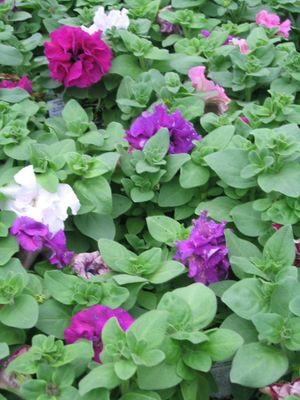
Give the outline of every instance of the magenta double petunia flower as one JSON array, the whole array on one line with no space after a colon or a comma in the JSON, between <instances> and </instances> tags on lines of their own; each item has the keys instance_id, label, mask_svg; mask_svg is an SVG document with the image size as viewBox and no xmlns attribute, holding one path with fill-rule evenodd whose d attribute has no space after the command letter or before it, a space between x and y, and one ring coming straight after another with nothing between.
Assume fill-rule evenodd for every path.
<instances>
[{"instance_id":1,"label":"magenta double petunia flower","mask_svg":"<svg viewBox=\"0 0 300 400\"><path fill-rule=\"evenodd\" d=\"M96 305L81 311L74 315L71 320L71 324L64 332L64 336L66 343L70 344L82 339L86 339L93 342L94 354L94 360L100 363L100 354L103 348L102 337L102 332L105 325L110 318L116 318L122 330L125 331L130 327L134 320L128 312L120 308L112 309L103 305Z\"/></svg>"},{"instance_id":2,"label":"magenta double petunia flower","mask_svg":"<svg viewBox=\"0 0 300 400\"><path fill-rule=\"evenodd\" d=\"M32 92L32 82L24 75L19 81L3 80L2 80L0 84L0 88L9 89L15 88L17 87L25 90L29 93L31 94Z\"/></svg>"},{"instance_id":3,"label":"magenta double petunia flower","mask_svg":"<svg viewBox=\"0 0 300 400\"><path fill-rule=\"evenodd\" d=\"M53 235L49 230L49 227L28 217L19 217L14 222L10 230L10 234L16 237L21 248L29 252L41 251L43 249L47 249L50 253L49 260L51 264L55 265L59 268L69 264L75 253L67 250L65 233L61 229Z\"/></svg>"},{"instance_id":4,"label":"magenta double petunia flower","mask_svg":"<svg viewBox=\"0 0 300 400\"><path fill-rule=\"evenodd\" d=\"M167 108L161 104L156 106L152 112L144 112L134 121L129 130L126 131L126 138L130 145L135 149L142 150L149 139L154 135L162 128L166 128L169 130L170 138L169 154L186 153L190 153L194 146L193 141L201 140L201 136L195 131L193 124L185 120L179 110L169 114Z\"/></svg>"},{"instance_id":5,"label":"magenta double petunia flower","mask_svg":"<svg viewBox=\"0 0 300 400\"><path fill-rule=\"evenodd\" d=\"M112 52L108 45L101 39L101 32L99 31L91 35L78 27L63 26L54 31L50 35L51 41L44 44L45 48L45 54L49 62L49 67L52 79L57 80L63 83L65 87L76 87L83 88L91 86L100 80L104 74L108 72L111 66L112 56Z\"/></svg>"},{"instance_id":6,"label":"magenta double petunia flower","mask_svg":"<svg viewBox=\"0 0 300 400\"><path fill-rule=\"evenodd\" d=\"M224 231L226 224L225 220L219 224L207 219L207 212L203 212L198 219L193 221L193 228L192 228L189 239L176 242L176 252L174 259L179 261L189 268L188 276L196 281L207 285L227 278L229 272L228 249L226 246Z\"/></svg>"},{"instance_id":7,"label":"magenta double petunia flower","mask_svg":"<svg viewBox=\"0 0 300 400\"><path fill-rule=\"evenodd\" d=\"M277 14L271 13L265 10L261 10L256 16L256 23L259 25L269 28L278 28L278 35L284 37L284 38L288 38L290 30L291 30L291 21L288 19L281 23L280 18Z\"/></svg>"}]
</instances>

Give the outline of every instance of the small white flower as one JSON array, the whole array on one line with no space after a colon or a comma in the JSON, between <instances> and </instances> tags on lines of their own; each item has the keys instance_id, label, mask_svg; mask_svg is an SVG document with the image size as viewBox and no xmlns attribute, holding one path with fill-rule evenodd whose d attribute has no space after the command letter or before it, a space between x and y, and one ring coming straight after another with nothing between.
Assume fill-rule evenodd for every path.
<instances>
[{"instance_id":1,"label":"small white flower","mask_svg":"<svg viewBox=\"0 0 300 400\"><path fill-rule=\"evenodd\" d=\"M119 29L127 29L130 23L130 21L127 15L128 14L128 10L124 8L121 11L117 10L111 10L107 15L105 12L104 7L100 6L97 10L94 17L93 21L94 23L89 27L81 26L81 29L90 34L92 34L100 30L104 32L108 29L115 27Z\"/></svg>"},{"instance_id":2,"label":"small white flower","mask_svg":"<svg viewBox=\"0 0 300 400\"><path fill-rule=\"evenodd\" d=\"M42 186L38 184L34 171L33 166L30 165L20 170L14 177L16 184L9 185L0 189L0 193L4 194L8 199L0 202L0 208L4 210L9 210L14 212L18 217L25 216L29 217L48 226L50 231L55 234L59 229L64 229L64 222L68 216L67 211L69 207L75 216L80 208L80 203L72 188L67 184L59 184L57 192L53 193L46 191Z\"/></svg>"}]
</instances>

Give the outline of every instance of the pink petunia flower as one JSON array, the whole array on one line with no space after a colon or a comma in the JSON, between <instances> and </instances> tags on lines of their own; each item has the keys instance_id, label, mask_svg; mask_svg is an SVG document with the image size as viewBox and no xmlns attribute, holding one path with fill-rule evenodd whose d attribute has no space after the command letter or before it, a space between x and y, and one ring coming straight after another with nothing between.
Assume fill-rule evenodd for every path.
<instances>
[{"instance_id":1,"label":"pink petunia flower","mask_svg":"<svg viewBox=\"0 0 300 400\"><path fill-rule=\"evenodd\" d=\"M247 41L244 39L236 38L232 38L231 40L230 38L229 44L231 44L239 47L241 55L242 54L248 54L250 53L250 49L249 49Z\"/></svg>"},{"instance_id":2,"label":"pink petunia flower","mask_svg":"<svg viewBox=\"0 0 300 400\"><path fill-rule=\"evenodd\" d=\"M300 399L300 378L297 379L291 383L273 384L266 387L262 389L261 390L262 393L272 396L272 399L277 400L283 400L289 397L290 396L295 396L295 397Z\"/></svg>"},{"instance_id":3,"label":"pink petunia flower","mask_svg":"<svg viewBox=\"0 0 300 400\"><path fill-rule=\"evenodd\" d=\"M108 45L101 39L101 32L99 31L91 35L78 27L63 26L54 31L50 35L51 41L44 44L45 48L45 54L49 62L49 67L52 79L58 80L63 83L65 87L76 87L83 88L91 86L100 80L104 74L108 72L111 66L112 52Z\"/></svg>"},{"instance_id":4,"label":"pink petunia flower","mask_svg":"<svg viewBox=\"0 0 300 400\"><path fill-rule=\"evenodd\" d=\"M192 82L193 87L199 92L203 92L208 94L204 98L208 111L210 109L218 115L222 114L228 110L228 105L231 100L226 94L224 88L216 84L212 81L207 79L205 76L205 66L197 66L199 67L194 67L189 70L188 75ZM207 93L211 91L213 93Z\"/></svg>"},{"instance_id":5,"label":"pink petunia flower","mask_svg":"<svg viewBox=\"0 0 300 400\"><path fill-rule=\"evenodd\" d=\"M18 87L25 90L29 93L31 94L32 92L32 82L24 75L19 81L3 80L2 80L0 84L0 88L9 89Z\"/></svg>"},{"instance_id":6,"label":"pink petunia flower","mask_svg":"<svg viewBox=\"0 0 300 400\"><path fill-rule=\"evenodd\" d=\"M103 305L96 305L81 311L74 315L71 320L71 324L64 332L64 336L66 343L70 344L82 339L86 339L93 342L94 354L94 360L100 363L100 354L103 348L102 339L102 332L105 325L110 318L116 318L122 330L125 331L130 327L134 320L128 312L120 308L112 309Z\"/></svg>"},{"instance_id":7,"label":"pink petunia flower","mask_svg":"<svg viewBox=\"0 0 300 400\"><path fill-rule=\"evenodd\" d=\"M268 28L278 28L278 35L284 37L284 38L288 38L290 30L291 30L291 21L288 19L281 23L279 16L275 14L269 13L265 10L261 10L256 16L256 24L264 26Z\"/></svg>"}]
</instances>

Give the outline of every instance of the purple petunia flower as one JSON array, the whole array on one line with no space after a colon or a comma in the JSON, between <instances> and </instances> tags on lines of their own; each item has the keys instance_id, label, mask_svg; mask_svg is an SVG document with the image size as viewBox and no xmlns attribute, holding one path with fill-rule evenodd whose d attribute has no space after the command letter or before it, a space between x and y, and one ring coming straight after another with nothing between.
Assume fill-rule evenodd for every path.
<instances>
[{"instance_id":1,"label":"purple petunia flower","mask_svg":"<svg viewBox=\"0 0 300 400\"><path fill-rule=\"evenodd\" d=\"M211 220L207 220L207 212L203 212L198 219L193 221L193 228L191 231L189 239L176 242L176 253L174 258L186 265L189 269L188 276L196 281L207 285L227 278L229 270L228 251L225 240L224 231L226 224L225 220L219 224Z\"/></svg>"},{"instance_id":2,"label":"purple petunia flower","mask_svg":"<svg viewBox=\"0 0 300 400\"><path fill-rule=\"evenodd\" d=\"M212 33L207 30L201 30L200 32L203 37L208 38L211 34Z\"/></svg>"},{"instance_id":3,"label":"purple petunia flower","mask_svg":"<svg viewBox=\"0 0 300 400\"><path fill-rule=\"evenodd\" d=\"M66 239L64 231L60 230L53 235L49 230L49 227L28 217L19 217L14 222L10 230L11 235L15 236L21 248L29 252L41 251L43 248L50 250L51 254L49 260L51 264L55 265L59 268L61 268L65 265L69 264L75 253L67 250L66 243Z\"/></svg>"},{"instance_id":4,"label":"purple petunia flower","mask_svg":"<svg viewBox=\"0 0 300 400\"><path fill-rule=\"evenodd\" d=\"M193 140L201 140L201 136L197 134L193 126L193 124L185 120L179 110L178 110L168 115L167 108L162 104L154 107L154 111L150 112L144 112L134 121L129 130L126 131L126 138L130 145L135 149L142 150L148 140L162 128L166 128L169 130L170 138L169 154L188 153L194 148Z\"/></svg>"},{"instance_id":5,"label":"purple petunia flower","mask_svg":"<svg viewBox=\"0 0 300 400\"><path fill-rule=\"evenodd\" d=\"M126 311L120 308L112 309L103 305L96 305L81 311L74 315L71 320L71 324L64 332L64 336L66 343L70 344L82 339L86 339L93 342L94 352L94 360L100 363L100 354L103 348L102 339L102 332L104 327L108 320L114 317L116 318L122 330L126 331L134 321L133 317Z\"/></svg>"},{"instance_id":6,"label":"purple petunia flower","mask_svg":"<svg viewBox=\"0 0 300 400\"><path fill-rule=\"evenodd\" d=\"M180 34L183 32L182 31L179 25L172 24L172 23L162 18L158 12L157 19L157 23L159 24L161 33L172 34L172 33L176 34ZM166 6L160 11L172 11L172 7L170 6Z\"/></svg>"},{"instance_id":7,"label":"purple petunia flower","mask_svg":"<svg viewBox=\"0 0 300 400\"><path fill-rule=\"evenodd\" d=\"M45 238L49 236L50 232L47 226L28 217L20 217L15 220L10 230L10 234L16 236L18 242L23 249L30 252L38 251L43 248Z\"/></svg>"}]
</instances>

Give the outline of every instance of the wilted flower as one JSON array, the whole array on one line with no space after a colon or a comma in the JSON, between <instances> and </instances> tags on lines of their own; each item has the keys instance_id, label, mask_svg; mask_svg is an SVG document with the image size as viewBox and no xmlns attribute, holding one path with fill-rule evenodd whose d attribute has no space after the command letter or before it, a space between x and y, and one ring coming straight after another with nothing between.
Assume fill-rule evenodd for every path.
<instances>
[{"instance_id":1,"label":"wilted flower","mask_svg":"<svg viewBox=\"0 0 300 400\"><path fill-rule=\"evenodd\" d=\"M10 390L15 391L13 390L19 389L22 384L24 381L25 377L14 373L9 374L5 371L11 362L21 355L28 351L30 347L29 345L24 345L10 355L6 360L2 361L0 361L0 387L1 389Z\"/></svg>"},{"instance_id":2,"label":"wilted flower","mask_svg":"<svg viewBox=\"0 0 300 400\"><path fill-rule=\"evenodd\" d=\"M74 256L71 262L70 266L78 276L80 276L85 279L89 279L96 275L101 275L111 272L110 268L106 265L100 255L99 251L88 253L81 253Z\"/></svg>"},{"instance_id":3,"label":"wilted flower","mask_svg":"<svg viewBox=\"0 0 300 400\"><path fill-rule=\"evenodd\" d=\"M238 38L234 38L233 36L233 38L229 40L229 44L231 44L239 47L241 55L242 54L248 54L250 53L250 49L249 49L247 41L244 39Z\"/></svg>"},{"instance_id":4,"label":"wilted flower","mask_svg":"<svg viewBox=\"0 0 300 400\"><path fill-rule=\"evenodd\" d=\"M300 378L297 379L291 383L273 384L266 387L262 389L261 390L262 393L272 396L272 399L281 400L288 398L290 396L295 396L296 398L300 398Z\"/></svg>"},{"instance_id":5,"label":"wilted flower","mask_svg":"<svg viewBox=\"0 0 300 400\"><path fill-rule=\"evenodd\" d=\"M130 25L130 21L128 17L128 9L124 8L120 10L110 10L106 15L105 10L102 6L97 9L93 21L94 23L88 28L84 26L80 28L91 35L99 31L104 32L108 29L110 29L113 27L120 29L128 29L129 25Z\"/></svg>"},{"instance_id":6,"label":"wilted flower","mask_svg":"<svg viewBox=\"0 0 300 400\"><path fill-rule=\"evenodd\" d=\"M2 80L0 84L0 88L9 88L9 89L18 87L19 88L26 90L28 93L32 93L32 83L25 75L18 81L6 80Z\"/></svg>"},{"instance_id":7,"label":"wilted flower","mask_svg":"<svg viewBox=\"0 0 300 400\"><path fill-rule=\"evenodd\" d=\"M126 139L133 148L141 150L150 138L154 135L162 128L166 128L169 130L170 138L169 154L185 153L189 153L194 147L193 141L200 140L201 138L194 129L193 124L185 120L179 110L178 110L168 115L167 108L163 105L157 105L152 112L144 112L134 121L129 130L126 131Z\"/></svg>"},{"instance_id":8,"label":"wilted flower","mask_svg":"<svg viewBox=\"0 0 300 400\"><path fill-rule=\"evenodd\" d=\"M157 23L159 24L161 33L166 33L170 34L172 33L177 34L181 34L181 29L179 25L172 24L172 23L164 19L160 16L160 13L158 13L157 18ZM172 11L172 7L170 6L166 6L160 11Z\"/></svg>"},{"instance_id":9,"label":"wilted flower","mask_svg":"<svg viewBox=\"0 0 300 400\"><path fill-rule=\"evenodd\" d=\"M188 75L192 82L193 87L199 92L208 93L204 97L208 110L212 109L218 115L222 114L227 111L228 105L231 101L227 96L223 88L205 77L205 66L197 66L199 67L194 67L189 70Z\"/></svg>"},{"instance_id":10,"label":"wilted flower","mask_svg":"<svg viewBox=\"0 0 300 400\"><path fill-rule=\"evenodd\" d=\"M265 10L261 10L256 16L256 24L264 26L268 28L278 28L278 35L284 37L284 38L288 38L290 30L291 30L291 22L288 18L282 23L281 24L279 16L275 14L269 13Z\"/></svg>"},{"instance_id":11,"label":"wilted flower","mask_svg":"<svg viewBox=\"0 0 300 400\"><path fill-rule=\"evenodd\" d=\"M111 66L112 52L105 42L101 38L101 32L97 32L91 35L84 31L79 27L62 26L50 34L51 41L44 44L45 48L45 54L49 62L51 78L59 81L63 83L65 87L78 87L83 88L88 87L97 82L108 72Z\"/></svg>"},{"instance_id":12,"label":"wilted flower","mask_svg":"<svg viewBox=\"0 0 300 400\"><path fill-rule=\"evenodd\" d=\"M102 332L105 325L109 319L115 317L123 331L126 331L134 321L128 312L120 308L114 309L101 305L96 305L81 311L74 315L71 320L71 324L64 332L64 336L67 343L70 344L82 339L86 339L93 342L94 352L94 360L100 363L100 354L103 348L102 339Z\"/></svg>"},{"instance_id":13,"label":"wilted flower","mask_svg":"<svg viewBox=\"0 0 300 400\"><path fill-rule=\"evenodd\" d=\"M69 264L75 253L67 250L66 243L66 239L64 231L60 230L53 235L49 230L47 226L28 217L20 217L15 220L10 230L10 234L16 236L16 237L21 248L29 252L41 251L43 249L50 250L49 262L54 265L61 269L65 265Z\"/></svg>"},{"instance_id":14,"label":"wilted flower","mask_svg":"<svg viewBox=\"0 0 300 400\"><path fill-rule=\"evenodd\" d=\"M20 217L15 220L10 230L11 235L16 236L18 242L23 249L30 252L38 251L42 249L44 245L44 241L46 237L48 237L50 233L48 227L41 223L36 221L31 218L27 217Z\"/></svg>"},{"instance_id":15,"label":"wilted flower","mask_svg":"<svg viewBox=\"0 0 300 400\"><path fill-rule=\"evenodd\" d=\"M38 184L34 171L33 166L29 165L21 169L14 177L16 184L12 184L5 187L0 188L0 193L10 198L0 202L0 208L15 212L18 217L25 216L33 219L38 222L41 222L49 227L50 232L55 233L59 230L64 228L64 222L68 216L67 211L70 207L73 214L77 214L80 207L80 203L72 188L67 184L59 184L57 192L53 193L48 192Z\"/></svg>"},{"instance_id":16,"label":"wilted flower","mask_svg":"<svg viewBox=\"0 0 300 400\"><path fill-rule=\"evenodd\" d=\"M193 227L191 231L190 236L187 240L177 241L176 244L176 253L174 259L175 259L181 262L189 268L188 276L196 281L207 285L227 278L229 270L228 251L225 240L224 231L226 224L225 220L219 224L207 219L207 212L203 212L198 219L193 221Z\"/></svg>"}]
</instances>

